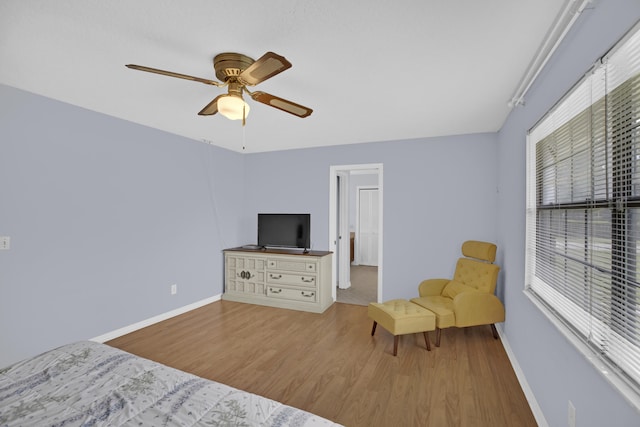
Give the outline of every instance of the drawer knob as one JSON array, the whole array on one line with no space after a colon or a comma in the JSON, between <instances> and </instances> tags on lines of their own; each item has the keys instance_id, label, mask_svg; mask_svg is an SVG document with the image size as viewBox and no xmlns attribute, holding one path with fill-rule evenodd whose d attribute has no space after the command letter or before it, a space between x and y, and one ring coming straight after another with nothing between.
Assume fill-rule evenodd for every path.
<instances>
[{"instance_id":1,"label":"drawer knob","mask_svg":"<svg viewBox=\"0 0 640 427\"><path fill-rule=\"evenodd\" d=\"M306 283L311 283L313 282L315 278L306 279L303 277L301 277L301 280Z\"/></svg>"},{"instance_id":2,"label":"drawer knob","mask_svg":"<svg viewBox=\"0 0 640 427\"><path fill-rule=\"evenodd\" d=\"M314 293L312 292L306 293L308 292L302 291L301 290L301 295L304 297L313 297L314 295Z\"/></svg>"},{"instance_id":3,"label":"drawer knob","mask_svg":"<svg viewBox=\"0 0 640 427\"><path fill-rule=\"evenodd\" d=\"M276 275L270 273L270 277L273 279L281 279L282 277L282 275L281 274L276 276Z\"/></svg>"},{"instance_id":4,"label":"drawer knob","mask_svg":"<svg viewBox=\"0 0 640 427\"><path fill-rule=\"evenodd\" d=\"M282 291L282 289L276 289L270 288L270 292L275 294L283 292Z\"/></svg>"}]
</instances>

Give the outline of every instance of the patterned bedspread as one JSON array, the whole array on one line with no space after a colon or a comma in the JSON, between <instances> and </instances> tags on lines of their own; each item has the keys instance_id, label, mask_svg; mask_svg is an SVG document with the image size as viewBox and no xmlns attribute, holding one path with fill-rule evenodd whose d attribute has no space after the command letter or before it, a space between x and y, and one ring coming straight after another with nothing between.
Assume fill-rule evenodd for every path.
<instances>
[{"instance_id":1,"label":"patterned bedspread","mask_svg":"<svg viewBox=\"0 0 640 427\"><path fill-rule=\"evenodd\" d=\"M194 426L338 426L332 422L312 414L269 399L186 373L105 345L87 341L67 345L0 370L0 426Z\"/></svg>"}]
</instances>

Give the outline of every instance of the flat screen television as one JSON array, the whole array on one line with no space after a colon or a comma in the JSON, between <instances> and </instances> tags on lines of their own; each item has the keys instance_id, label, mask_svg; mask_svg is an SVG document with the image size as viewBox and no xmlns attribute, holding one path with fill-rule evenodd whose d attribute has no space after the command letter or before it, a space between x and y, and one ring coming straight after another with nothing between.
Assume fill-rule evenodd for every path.
<instances>
[{"instance_id":1,"label":"flat screen television","mask_svg":"<svg viewBox=\"0 0 640 427\"><path fill-rule=\"evenodd\" d=\"M267 247L301 248L306 250L310 248L310 214L267 213L258 213L258 247Z\"/></svg>"}]
</instances>

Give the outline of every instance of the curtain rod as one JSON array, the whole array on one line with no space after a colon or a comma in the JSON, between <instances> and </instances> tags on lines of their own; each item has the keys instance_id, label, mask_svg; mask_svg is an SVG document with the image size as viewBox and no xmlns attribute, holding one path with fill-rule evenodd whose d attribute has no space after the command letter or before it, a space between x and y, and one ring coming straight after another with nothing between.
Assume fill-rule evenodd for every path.
<instances>
[{"instance_id":1,"label":"curtain rod","mask_svg":"<svg viewBox=\"0 0 640 427\"><path fill-rule=\"evenodd\" d=\"M512 98L507 104L511 108L524 105L524 97L542 70L556 50L582 12L592 0L567 0L563 8L556 18L555 21L540 47Z\"/></svg>"}]
</instances>

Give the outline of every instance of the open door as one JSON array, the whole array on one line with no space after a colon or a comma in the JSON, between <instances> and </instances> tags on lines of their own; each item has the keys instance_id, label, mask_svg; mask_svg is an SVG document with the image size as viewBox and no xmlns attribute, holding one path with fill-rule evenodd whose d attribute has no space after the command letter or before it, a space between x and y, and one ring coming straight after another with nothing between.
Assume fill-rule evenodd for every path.
<instances>
[{"instance_id":1,"label":"open door","mask_svg":"<svg viewBox=\"0 0 640 427\"><path fill-rule=\"evenodd\" d=\"M329 235L329 248L334 254L332 266L332 295L335 302L337 286L344 288L350 285L349 281L350 263L350 244L349 202L349 177L353 174L376 174L378 178L377 193L377 199L370 203L377 203L376 222L377 230L370 234L378 241L376 245L378 271L377 290L377 301L380 302L382 298L383 280L383 230L383 171L382 164L358 164L354 165L330 166Z\"/></svg>"},{"instance_id":2,"label":"open door","mask_svg":"<svg viewBox=\"0 0 640 427\"><path fill-rule=\"evenodd\" d=\"M339 261L337 267L337 284L339 288L346 289L350 287L350 269L348 263L345 267L344 258L348 256L350 257L349 232L349 173L345 171L337 171L337 202L338 206L337 211L336 225L337 233L336 238L337 242L336 247L336 257Z\"/></svg>"}]
</instances>

